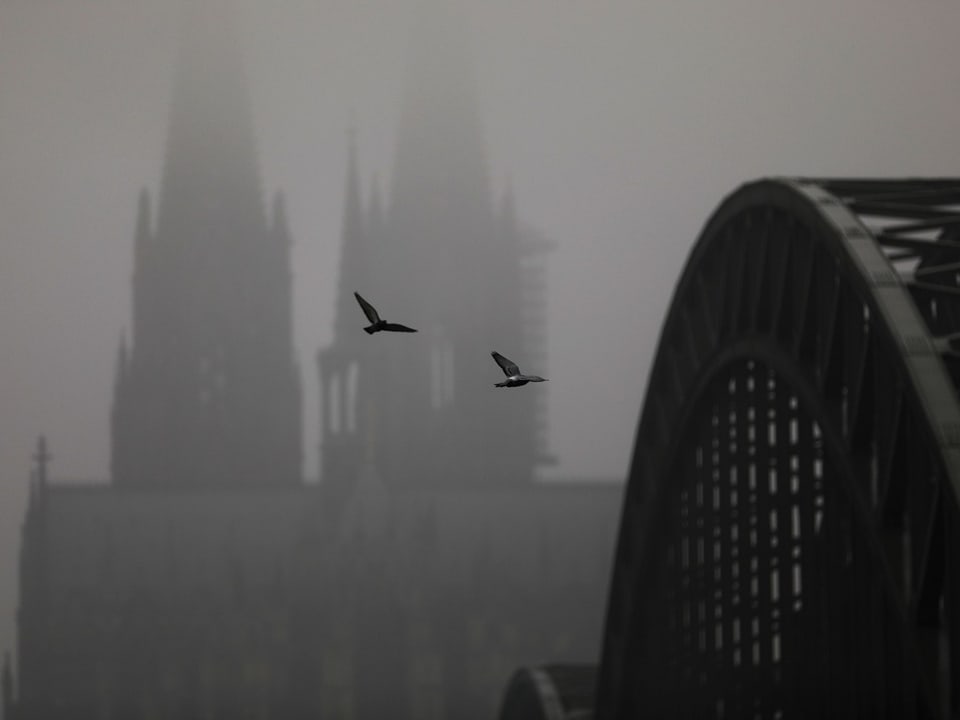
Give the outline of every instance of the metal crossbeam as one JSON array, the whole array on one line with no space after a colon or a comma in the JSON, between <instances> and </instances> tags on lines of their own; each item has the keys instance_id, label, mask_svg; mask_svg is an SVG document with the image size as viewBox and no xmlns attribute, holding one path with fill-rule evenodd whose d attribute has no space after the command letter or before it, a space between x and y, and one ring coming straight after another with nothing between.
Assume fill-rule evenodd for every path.
<instances>
[{"instance_id":1,"label":"metal crossbeam","mask_svg":"<svg viewBox=\"0 0 960 720\"><path fill-rule=\"evenodd\" d=\"M598 689L597 717L604 719L650 716L733 717L951 717L960 713L955 677L960 679L960 570L954 538L960 537L960 350L960 180L803 179L766 180L746 185L723 202L710 219L689 257L663 328L636 439L611 587Z\"/></svg>"}]
</instances>

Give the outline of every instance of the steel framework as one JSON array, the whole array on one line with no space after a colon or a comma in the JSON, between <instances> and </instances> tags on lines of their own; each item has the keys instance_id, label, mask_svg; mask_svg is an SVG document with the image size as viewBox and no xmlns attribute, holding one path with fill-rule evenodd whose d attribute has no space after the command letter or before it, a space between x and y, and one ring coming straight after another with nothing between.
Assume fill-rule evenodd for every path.
<instances>
[{"instance_id":1,"label":"steel framework","mask_svg":"<svg viewBox=\"0 0 960 720\"><path fill-rule=\"evenodd\" d=\"M858 180L772 179L746 184L728 197L708 221L680 278L661 335L637 432L611 584L597 696L597 718L727 717L742 718L837 717L938 718L960 716L960 405L960 180Z\"/></svg>"}]
</instances>

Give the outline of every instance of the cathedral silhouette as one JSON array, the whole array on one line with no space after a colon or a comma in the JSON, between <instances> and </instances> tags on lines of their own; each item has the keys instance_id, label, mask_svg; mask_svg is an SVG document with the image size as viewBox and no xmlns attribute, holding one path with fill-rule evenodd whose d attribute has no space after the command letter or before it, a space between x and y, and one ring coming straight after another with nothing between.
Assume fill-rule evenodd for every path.
<instances>
[{"instance_id":1,"label":"cathedral silhouette","mask_svg":"<svg viewBox=\"0 0 960 720\"><path fill-rule=\"evenodd\" d=\"M546 659L596 662L622 485L592 481L536 482L537 469L550 462L542 388L494 392L490 341L526 366L546 369L545 239L521 220L509 189L495 200L487 174L476 91L458 19L439 3L417 28L386 203L376 190L363 198L353 135L349 142L333 341L316 355L321 391L320 484L303 483L300 371L293 352L290 234L281 194L264 210L249 97L229 3L200 2L189 9L175 79L159 198L141 192L134 243L132 330L118 350L112 419L111 479L100 485L62 484L50 478L46 441L39 442L22 538L17 663L7 654L2 685L4 720L179 718L491 718L514 669ZM357 290L415 324L417 335L368 336L352 293Z\"/></svg>"}]
</instances>

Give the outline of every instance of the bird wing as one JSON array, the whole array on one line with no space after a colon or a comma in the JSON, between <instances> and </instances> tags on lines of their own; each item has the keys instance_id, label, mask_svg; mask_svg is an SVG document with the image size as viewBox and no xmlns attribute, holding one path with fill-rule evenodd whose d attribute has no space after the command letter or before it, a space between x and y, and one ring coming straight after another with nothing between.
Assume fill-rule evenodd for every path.
<instances>
[{"instance_id":1,"label":"bird wing","mask_svg":"<svg viewBox=\"0 0 960 720\"><path fill-rule=\"evenodd\" d=\"M491 355L493 358L503 371L506 376L509 377L519 374L519 369L517 365L507 358L495 351L491 351Z\"/></svg>"},{"instance_id":2,"label":"bird wing","mask_svg":"<svg viewBox=\"0 0 960 720\"><path fill-rule=\"evenodd\" d=\"M417 332L417 330L401 324L395 323L385 323L381 328L386 331L401 332L412 333Z\"/></svg>"},{"instance_id":3,"label":"bird wing","mask_svg":"<svg viewBox=\"0 0 960 720\"><path fill-rule=\"evenodd\" d=\"M355 297L360 305L367 319L372 323L378 323L381 319L376 309L358 293L354 292Z\"/></svg>"}]
</instances>

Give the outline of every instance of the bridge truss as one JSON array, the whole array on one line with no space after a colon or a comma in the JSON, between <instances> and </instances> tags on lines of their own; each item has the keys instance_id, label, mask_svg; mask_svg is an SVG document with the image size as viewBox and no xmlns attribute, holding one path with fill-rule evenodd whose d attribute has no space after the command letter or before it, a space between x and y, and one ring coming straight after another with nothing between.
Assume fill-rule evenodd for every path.
<instances>
[{"instance_id":1,"label":"bridge truss","mask_svg":"<svg viewBox=\"0 0 960 720\"><path fill-rule=\"evenodd\" d=\"M603 719L649 717L783 718L800 717L940 718L960 715L960 346L960 180L843 180L775 179L746 184L727 198L707 223L678 282L653 364L638 430L615 560L598 683L596 716Z\"/></svg>"}]
</instances>

